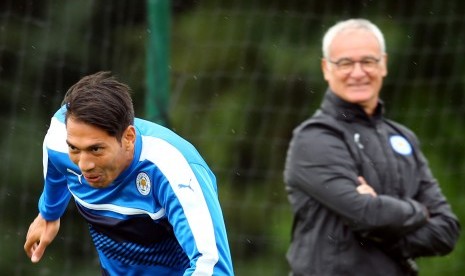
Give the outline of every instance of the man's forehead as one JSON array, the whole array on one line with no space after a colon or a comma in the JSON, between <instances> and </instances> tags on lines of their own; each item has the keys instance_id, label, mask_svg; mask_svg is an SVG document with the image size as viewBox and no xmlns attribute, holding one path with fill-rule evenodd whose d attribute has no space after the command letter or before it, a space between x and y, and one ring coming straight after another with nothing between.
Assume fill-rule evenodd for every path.
<instances>
[{"instance_id":1,"label":"man's forehead","mask_svg":"<svg viewBox=\"0 0 465 276\"><path fill-rule=\"evenodd\" d=\"M334 39L330 47L330 56L337 55L341 55L350 59L351 55L356 55L360 57L365 56L378 56L383 53L381 53L381 47L375 35L371 32L367 30L361 29L352 29L348 30L345 30L337 34Z\"/></svg>"},{"instance_id":2,"label":"man's forehead","mask_svg":"<svg viewBox=\"0 0 465 276\"><path fill-rule=\"evenodd\" d=\"M67 136L67 142L75 145L79 144L83 146L87 146L95 144L107 144L116 141L115 137L111 136L105 131L95 126L80 121L74 120L69 120L66 126Z\"/></svg>"}]
</instances>

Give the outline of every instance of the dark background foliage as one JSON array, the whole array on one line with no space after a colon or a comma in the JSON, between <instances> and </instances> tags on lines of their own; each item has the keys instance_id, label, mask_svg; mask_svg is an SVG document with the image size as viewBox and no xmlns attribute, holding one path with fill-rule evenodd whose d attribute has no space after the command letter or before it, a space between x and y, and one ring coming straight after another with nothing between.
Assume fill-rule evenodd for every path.
<instances>
[{"instance_id":1,"label":"dark background foliage","mask_svg":"<svg viewBox=\"0 0 465 276\"><path fill-rule=\"evenodd\" d=\"M170 102L165 104L169 117L167 125L195 144L216 173L237 275L287 275L287 265L284 257L290 238L291 216L282 181L283 164L292 129L315 110L326 87L320 71L321 39L326 29L338 20L354 17L365 17L378 24L385 34L389 59L389 71L382 94L387 106L387 115L407 125L417 133L434 172L459 218L464 219L465 192L461 185L464 180L464 70L465 36L464 1L423 1L312 1L294 0L184 1L178 0L171 3L170 64ZM132 87L137 116L145 117L146 79L147 42L152 32L147 23L147 1L107 0L60 1L56 0L2 0L0 4L0 121L3 125L0 141L0 270L7 275L98 275L98 263L83 220L78 216L72 202L62 221L60 234L48 250L42 264L31 265L22 250L25 234L30 221L37 215L37 201L42 189L41 149L43 137L47 129L50 117L58 107L66 90L82 76L101 70L111 70ZM462 240L453 253L445 257L419 259L422 275L457 275L464 272L464 248Z\"/></svg>"}]
</instances>

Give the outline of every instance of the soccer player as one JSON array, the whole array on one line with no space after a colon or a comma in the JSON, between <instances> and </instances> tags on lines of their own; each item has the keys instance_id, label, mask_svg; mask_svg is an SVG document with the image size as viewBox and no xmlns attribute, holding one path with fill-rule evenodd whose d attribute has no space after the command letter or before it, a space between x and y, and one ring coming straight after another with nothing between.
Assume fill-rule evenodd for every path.
<instances>
[{"instance_id":1,"label":"soccer player","mask_svg":"<svg viewBox=\"0 0 465 276\"><path fill-rule=\"evenodd\" d=\"M51 243L59 231L60 219L72 197L79 212L88 223L90 234L99 256L102 275L233 275L233 268L224 220L218 197L215 176L193 145L165 127L135 117L129 87L119 81L108 72L99 72L83 78L69 89L60 108L53 117L43 143L44 189L38 204L39 214L29 227L24 248L34 264L41 259L47 246Z\"/></svg>"}]
</instances>

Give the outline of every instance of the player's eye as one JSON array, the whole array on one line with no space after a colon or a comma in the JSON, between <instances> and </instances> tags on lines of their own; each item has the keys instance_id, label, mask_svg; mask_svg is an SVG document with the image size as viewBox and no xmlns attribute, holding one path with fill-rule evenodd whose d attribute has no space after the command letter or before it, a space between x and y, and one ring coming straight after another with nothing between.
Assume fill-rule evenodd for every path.
<instances>
[{"instance_id":1,"label":"player's eye","mask_svg":"<svg viewBox=\"0 0 465 276\"><path fill-rule=\"evenodd\" d=\"M91 147L90 149L93 153L97 153L101 152L103 148L101 147L95 146L97 147Z\"/></svg>"}]
</instances>

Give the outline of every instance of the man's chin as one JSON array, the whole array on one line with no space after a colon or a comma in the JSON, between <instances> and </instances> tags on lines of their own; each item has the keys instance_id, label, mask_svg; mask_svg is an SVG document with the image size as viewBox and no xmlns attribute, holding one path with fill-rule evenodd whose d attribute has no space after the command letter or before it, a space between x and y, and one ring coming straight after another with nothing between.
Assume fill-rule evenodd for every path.
<instances>
[{"instance_id":1,"label":"man's chin","mask_svg":"<svg viewBox=\"0 0 465 276\"><path fill-rule=\"evenodd\" d=\"M349 97L350 102L355 103L361 103L369 101L373 99L373 92L369 90L365 89L355 89L350 91L349 95L348 99Z\"/></svg>"},{"instance_id":2,"label":"man's chin","mask_svg":"<svg viewBox=\"0 0 465 276\"><path fill-rule=\"evenodd\" d=\"M89 185L93 188L100 189L105 188L110 185L108 184L110 183L101 182L88 182Z\"/></svg>"},{"instance_id":3,"label":"man's chin","mask_svg":"<svg viewBox=\"0 0 465 276\"><path fill-rule=\"evenodd\" d=\"M366 95L371 94L369 95L373 94L373 89L371 86L367 85L360 85L358 86L349 86L348 89L348 93L351 94L364 94Z\"/></svg>"}]
</instances>

